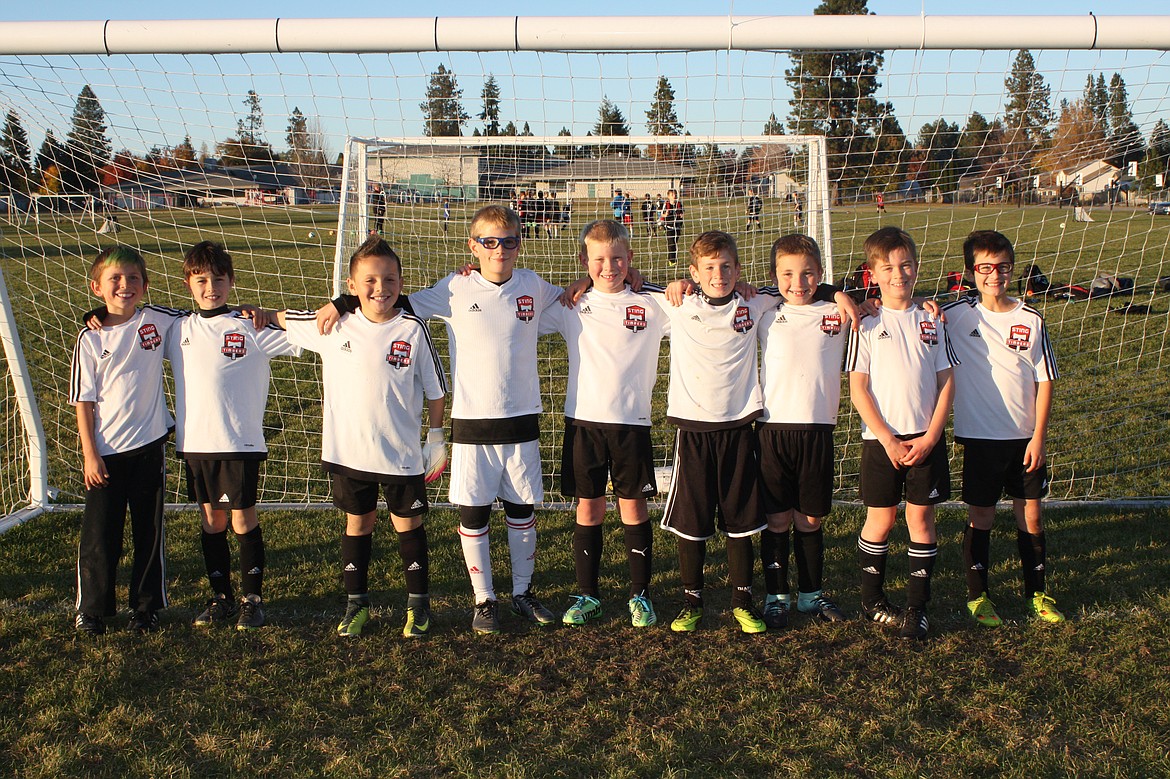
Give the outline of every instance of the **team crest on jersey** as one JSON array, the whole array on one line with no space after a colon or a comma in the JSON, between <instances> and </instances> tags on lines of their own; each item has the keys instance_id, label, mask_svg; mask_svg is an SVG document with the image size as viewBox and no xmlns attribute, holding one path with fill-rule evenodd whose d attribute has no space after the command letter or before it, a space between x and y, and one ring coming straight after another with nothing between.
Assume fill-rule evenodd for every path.
<instances>
[{"instance_id":1,"label":"team crest on jersey","mask_svg":"<svg viewBox=\"0 0 1170 779\"><path fill-rule=\"evenodd\" d=\"M646 311L644 307L635 305L626 306L625 318L623 323L624 327L634 332L639 332L645 329L647 325L646 318Z\"/></svg>"},{"instance_id":2,"label":"team crest on jersey","mask_svg":"<svg viewBox=\"0 0 1170 779\"><path fill-rule=\"evenodd\" d=\"M1025 350L1029 348L1031 337L1031 326L1020 324L1011 326L1009 336L1007 342L1007 347L1018 350Z\"/></svg>"},{"instance_id":3,"label":"team crest on jersey","mask_svg":"<svg viewBox=\"0 0 1170 779\"><path fill-rule=\"evenodd\" d=\"M162 339L157 330L155 324L145 324L138 329L141 348L148 350L155 350L161 345Z\"/></svg>"},{"instance_id":4,"label":"team crest on jersey","mask_svg":"<svg viewBox=\"0 0 1170 779\"><path fill-rule=\"evenodd\" d=\"M823 333L829 336L835 336L841 334L842 324L840 314L830 314L822 317L822 322L820 328Z\"/></svg>"},{"instance_id":5,"label":"team crest on jersey","mask_svg":"<svg viewBox=\"0 0 1170 779\"><path fill-rule=\"evenodd\" d=\"M534 299L532 296L525 295L517 297L516 302L517 308L516 313L517 319L526 323L532 321L535 315Z\"/></svg>"},{"instance_id":6,"label":"team crest on jersey","mask_svg":"<svg viewBox=\"0 0 1170 779\"><path fill-rule=\"evenodd\" d=\"M391 345L390 351L386 357L388 363L397 369L411 365L411 356L412 346L409 342L403 341L394 341Z\"/></svg>"},{"instance_id":7,"label":"team crest on jersey","mask_svg":"<svg viewBox=\"0 0 1170 779\"><path fill-rule=\"evenodd\" d=\"M246 356L245 336L241 333L226 333L221 351L222 354L232 360Z\"/></svg>"},{"instance_id":8,"label":"team crest on jersey","mask_svg":"<svg viewBox=\"0 0 1170 779\"><path fill-rule=\"evenodd\" d=\"M929 346L936 346L938 342L937 328L934 322L927 321L919 322L920 334L920 340L925 344Z\"/></svg>"},{"instance_id":9,"label":"team crest on jersey","mask_svg":"<svg viewBox=\"0 0 1170 779\"><path fill-rule=\"evenodd\" d=\"M751 318L749 307L743 306L739 306L736 310L733 322L733 328L736 332L745 333L751 330L755 323Z\"/></svg>"}]
</instances>

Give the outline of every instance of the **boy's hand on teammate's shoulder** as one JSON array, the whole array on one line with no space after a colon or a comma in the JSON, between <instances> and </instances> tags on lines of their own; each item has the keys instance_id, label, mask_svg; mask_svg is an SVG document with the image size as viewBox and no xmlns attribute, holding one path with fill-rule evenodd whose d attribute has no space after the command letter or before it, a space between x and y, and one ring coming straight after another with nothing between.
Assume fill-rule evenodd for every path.
<instances>
[{"instance_id":1,"label":"boy's hand on teammate's shoulder","mask_svg":"<svg viewBox=\"0 0 1170 779\"><path fill-rule=\"evenodd\" d=\"M630 266L627 270L626 280L633 292L638 292L642 289L645 279L638 269Z\"/></svg>"},{"instance_id":2,"label":"boy's hand on teammate's shoulder","mask_svg":"<svg viewBox=\"0 0 1170 779\"><path fill-rule=\"evenodd\" d=\"M736 293L744 300L750 300L759 294L758 288L740 279L736 284L734 288Z\"/></svg>"},{"instance_id":3,"label":"boy's hand on teammate's shoulder","mask_svg":"<svg viewBox=\"0 0 1170 779\"><path fill-rule=\"evenodd\" d=\"M686 296L694 293L696 286L693 281L686 279L678 279L669 283L666 287L664 293L666 300L674 306L680 306Z\"/></svg>"},{"instance_id":4,"label":"boy's hand on teammate's shoulder","mask_svg":"<svg viewBox=\"0 0 1170 779\"><path fill-rule=\"evenodd\" d=\"M468 263L456 268L453 272L454 274L460 276L469 276L474 272L479 270L479 265L472 263Z\"/></svg>"},{"instance_id":5,"label":"boy's hand on teammate's shoulder","mask_svg":"<svg viewBox=\"0 0 1170 779\"><path fill-rule=\"evenodd\" d=\"M1034 436L1029 442L1025 451L1023 463L1027 472L1034 472L1043 466L1046 462L1046 444L1044 440Z\"/></svg>"},{"instance_id":6,"label":"boy's hand on teammate's shoulder","mask_svg":"<svg viewBox=\"0 0 1170 779\"><path fill-rule=\"evenodd\" d=\"M448 455L443 428L429 428L426 441L423 447L423 458L426 469L423 481L428 484L438 479L446 469L448 462Z\"/></svg>"},{"instance_id":7,"label":"boy's hand on teammate's shoulder","mask_svg":"<svg viewBox=\"0 0 1170 779\"><path fill-rule=\"evenodd\" d=\"M103 305L86 312L82 315L82 323L87 329L96 331L102 329L104 320L108 314L107 306Z\"/></svg>"},{"instance_id":8,"label":"boy's hand on teammate's shoulder","mask_svg":"<svg viewBox=\"0 0 1170 779\"><path fill-rule=\"evenodd\" d=\"M261 330L274 321L274 314L252 304L240 304L233 309L244 316L246 318L251 319L256 330Z\"/></svg>"},{"instance_id":9,"label":"boy's hand on teammate's shoulder","mask_svg":"<svg viewBox=\"0 0 1170 779\"><path fill-rule=\"evenodd\" d=\"M83 469L83 478L86 489L90 489L105 486L108 482L109 475L103 459L99 456L84 456Z\"/></svg>"},{"instance_id":10,"label":"boy's hand on teammate's shoulder","mask_svg":"<svg viewBox=\"0 0 1170 779\"><path fill-rule=\"evenodd\" d=\"M327 335L332 332L335 327L339 322L342 314L335 305L332 301L319 308L316 312L316 322L319 335Z\"/></svg>"},{"instance_id":11,"label":"boy's hand on teammate's shoulder","mask_svg":"<svg viewBox=\"0 0 1170 779\"><path fill-rule=\"evenodd\" d=\"M916 298L914 302L922 308L933 318L945 323L947 318L935 298Z\"/></svg>"},{"instance_id":12,"label":"boy's hand on teammate's shoulder","mask_svg":"<svg viewBox=\"0 0 1170 779\"><path fill-rule=\"evenodd\" d=\"M580 299L592 286L592 279L587 276L575 281L566 288L559 299L562 305L568 308L573 308Z\"/></svg>"},{"instance_id":13,"label":"boy's hand on teammate's shoulder","mask_svg":"<svg viewBox=\"0 0 1170 779\"><path fill-rule=\"evenodd\" d=\"M860 321L862 317L876 315L877 308L867 309L868 301L860 305L848 294L842 291L837 291L834 295L834 300L840 313L849 323L851 329L855 331L859 330Z\"/></svg>"}]
</instances>

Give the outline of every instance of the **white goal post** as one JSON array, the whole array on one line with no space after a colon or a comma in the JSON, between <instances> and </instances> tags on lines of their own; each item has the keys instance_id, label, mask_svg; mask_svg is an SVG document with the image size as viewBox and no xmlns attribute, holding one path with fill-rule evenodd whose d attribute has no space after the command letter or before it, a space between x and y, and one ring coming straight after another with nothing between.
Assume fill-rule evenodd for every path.
<instances>
[{"instance_id":1,"label":"white goal post","mask_svg":"<svg viewBox=\"0 0 1170 779\"><path fill-rule=\"evenodd\" d=\"M1170 227L1164 183L1170 179L1170 16L728 16L158 20L0 23L0 261L15 306L5 366L11 378L0 450L2 511L76 506L82 500L75 414L67 402L70 355L82 312L95 304L85 274L96 252L116 241L138 248L150 267L149 303L187 307L180 262L184 249L203 238L223 242L237 265L236 300L273 309L315 307L340 289L349 252L377 226L405 260L407 291L429 284L466 261L466 220L480 204L511 201L522 189L569 207L569 221L532 224L521 261L558 285L577 277L576 232L589 219L612 217L616 188L630 194L634 263L656 282L671 275L662 238L643 215L673 183L686 206L684 248L703 227L736 234L748 282L765 282L770 244L783 232L806 231L820 242L834 283L862 279L863 241L878 226L903 226L921 249L918 294L946 299L963 283L962 241L974 229L998 229L1014 241L1018 267L1019 292L1047 318L1061 369L1048 447L1053 500L1170 500L1170 456L1164 445L1170 357ZM266 425L270 451L259 492L263 506L326 504L330 486L318 468L321 388L317 361L276 359ZM541 350L542 444L549 499L555 503L565 363L551 340ZM845 401L837 430L837 500L855 500L860 446L857 418ZM659 408L654 426L657 461L668 463L671 435ZM167 500L182 503L186 495L172 465ZM384 225L376 224L373 184L382 189ZM752 194L762 198L759 224L752 222ZM445 480L431 494L445 499Z\"/></svg>"}]
</instances>

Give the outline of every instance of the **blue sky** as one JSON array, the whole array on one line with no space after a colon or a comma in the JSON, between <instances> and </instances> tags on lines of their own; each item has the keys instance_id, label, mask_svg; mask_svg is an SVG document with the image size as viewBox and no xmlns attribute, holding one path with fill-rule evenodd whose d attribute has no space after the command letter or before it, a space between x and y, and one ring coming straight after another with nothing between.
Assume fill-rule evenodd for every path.
<instances>
[{"instance_id":1,"label":"blue sky","mask_svg":"<svg viewBox=\"0 0 1170 779\"><path fill-rule=\"evenodd\" d=\"M24 58L0 57L0 107L21 110L35 145L49 126L63 134L79 86L91 82L109 116L114 145L142 153L151 146L173 144L189 133L196 147L226 137L243 111L242 98L249 88L261 94L267 139L281 149L287 116L294 106L319 119L333 153L347 134L384 137L421 134L421 103L427 75L441 62L457 74L468 113L477 114L482 81L490 72L501 82L504 120L529 121L535 134L555 134L563 125L582 135L593 124L600 99L609 98L623 110L635 134L644 132L645 115L659 73L671 79L685 126L695 134L759 133L770 112L785 118L789 95L783 76L790 59L784 55L716 52L609 57L542 53L375 55L352 57L250 55L246 57ZM879 98L893 103L904 130L912 138L924 123L940 116L962 123L974 109L990 117L1002 110L1002 85L1013 54L1009 52L888 52ZM372 15L421 15L417 6L357 3L326 6L318 0L254 0L248 3L207 0L197 3L111 2L96 11L93 1L51 0L39 4L10 0L0 6L0 21L27 20L194 18L357 17ZM1035 52L1055 98L1078 96L1088 73L1121 71L1126 81L1137 120L1146 130L1159 118L1170 118L1167 82L1170 58L1154 52ZM947 0L869 0L870 9L880 15L1047 13L1078 16L1093 11L1118 15L1167 13L1166 2L1114 0L1105 7L1089 0L1026 3L989 0L977 4ZM591 14L703 15L810 14L817 0L761 0L720 3L677 0L662 4L547 0L524 11L553 16ZM437 0L424 6L428 16L491 16L483 2Z\"/></svg>"}]
</instances>

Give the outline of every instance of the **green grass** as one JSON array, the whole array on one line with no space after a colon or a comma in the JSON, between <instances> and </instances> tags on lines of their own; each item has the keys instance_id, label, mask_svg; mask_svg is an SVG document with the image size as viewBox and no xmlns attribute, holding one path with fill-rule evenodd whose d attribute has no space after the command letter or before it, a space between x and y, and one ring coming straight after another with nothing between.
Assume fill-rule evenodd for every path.
<instances>
[{"instance_id":1,"label":"green grass","mask_svg":"<svg viewBox=\"0 0 1170 779\"><path fill-rule=\"evenodd\" d=\"M1020 266L1035 260L1055 283L1087 283L1102 271L1136 278L1139 289L1134 301L1151 307L1148 314L1119 314L1120 300L1078 302L1044 299L1034 301L1048 319L1060 366L1049 446L1053 498L1081 499L1170 497L1170 464L1163 445L1170 431L1170 386L1165 383L1168 297L1155 289L1155 280L1170 273L1170 219L1131 209L1093 209L1094 224L1073 223L1069 211L1046 207L892 206L881 220L871 207L833 209L832 246L837 280L860 262L863 239L881 224L896 224L910 231L921 245L920 295L934 295L945 289L945 273L961 268L960 243L973 227L999 229L1015 242ZM193 211L157 211L124 215L119 239L143 250L152 271L150 302L181 307L190 304L180 274L182 249L205 237L225 242L237 266L237 299L269 307L317 307L330 292L335 208L218 208ZM94 235L92 223L59 216L30 224L1 224L0 253L48 438L49 480L65 503L80 501L75 415L66 402L69 359L81 312L97 303L86 291L85 271L104 238ZM329 488L318 467L320 416L319 364L312 355L298 360L276 359L266 425L271 454L261 485L262 501L326 501ZM455 204L450 235L442 235L435 204L388 207L387 237L404 258L407 290L426 285L467 260L464 227L474 204ZM564 368L564 347L550 336L541 347L545 415L541 423L549 498L556 500ZM531 238L524 246L520 262L560 285L579 276L572 229L551 240ZM745 279L765 282L768 249L776 235L793 230L791 216L776 202L767 202L763 231L739 234ZM838 430L839 461L838 500L856 499L859 424L846 399ZM703 227L742 231L743 201L687 201L686 243ZM652 280L666 280L684 271L666 266L664 239L646 237L635 223L635 264ZM0 454L0 502L12 507L23 502L21 447L5 447ZM669 464L674 431L664 422L667 346L663 349L653 431L659 464ZM590 218L610 216L607 201L575 202L574 231ZM172 477L170 499L184 500L182 486ZM445 331L436 325L432 330L445 349ZM442 500L446 487L440 482L431 496Z\"/></svg>"},{"instance_id":2,"label":"green grass","mask_svg":"<svg viewBox=\"0 0 1170 779\"><path fill-rule=\"evenodd\" d=\"M723 545L713 542L708 567L708 617L697 635L676 637L665 624L678 606L674 543L657 530L655 600L663 623L646 631L630 628L624 614L626 570L619 529L607 525L601 587L607 616L586 628L536 629L506 617L504 635L478 638L468 631L470 592L448 510L429 514L435 632L419 642L400 637L404 599L394 540L384 527L376 538L373 583L376 612L367 636L347 642L331 636L343 604L337 569L339 518L334 512L278 512L262 515L269 547L267 627L251 635L189 626L207 593L193 514L169 516L171 607L158 634L139 638L116 629L98 640L77 637L71 627L77 515L48 514L6 534L0 547L0 690L0 774L25 777L432 776L534 777L555 776L681 777L742 776L915 777L919 776L1142 777L1170 775L1170 595L1169 512L1080 510L1049 512L1050 588L1070 619L1061 626L1035 624L1024 617L1010 520L1001 515L993 543L993 593L1006 623L998 632L980 628L960 615L965 595L960 562L961 513L942 510L930 642L911 645L861 621L828 626L796 618L787 632L750 637L739 634L730 618ZM573 591L570 515L542 511L538 582L547 602L563 608ZM855 544L861 512L842 508L827 522L826 582L843 607L857 615ZM895 531L889 591L898 596L905 580L904 531ZM493 539L497 586L508 592L507 553L498 526Z\"/></svg>"}]
</instances>

